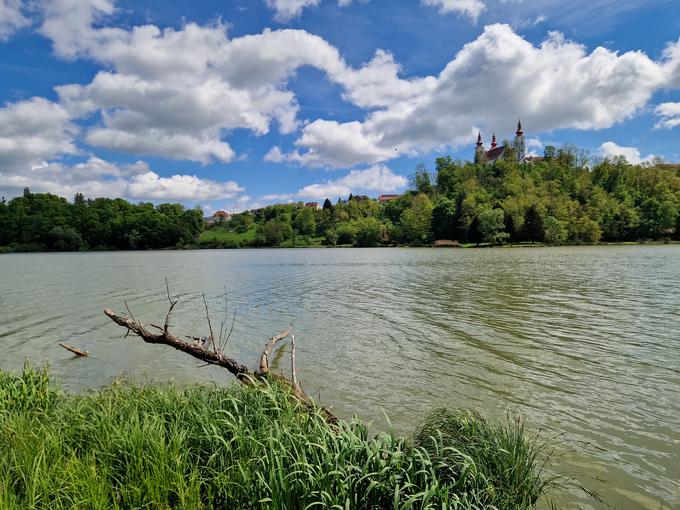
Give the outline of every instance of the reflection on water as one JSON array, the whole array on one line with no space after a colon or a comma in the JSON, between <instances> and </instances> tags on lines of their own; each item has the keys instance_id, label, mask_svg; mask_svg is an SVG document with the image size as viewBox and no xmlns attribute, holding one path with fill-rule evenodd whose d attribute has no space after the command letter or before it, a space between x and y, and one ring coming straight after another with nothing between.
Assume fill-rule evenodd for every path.
<instances>
[{"instance_id":1,"label":"reflection on water","mask_svg":"<svg viewBox=\"0 0 680 510\"><path fill-rule=\"evenodd\" d=\"M226 287L230 309L238 312L229 351L235 357L253 365L266 338L294 321L299 344L298 373L308 392L335 406L336 412L348 418L353 412L384 427L383 410L399 432L409 432L428 411L436 406L473 407L488 415L522 414L530 427L558 444L559 471L573 474L587 487L598 492L614 508L639 509L680 508L680 247L676 246L524 249L435 250L431 249L315 250L272 250L0 255L0 368L18 370L26 357L38 364L47 360L64 387L73 391L107 384L122 374L145 380L211 380L226 384L230 377L215 368L202 368L182 354L129 339L100 312L105 306L124 311L124 299L138 318L161 321L167 305L164 295L165 276L181 301L173 322L184 331L205 334L201 292L205 291L217 323ZM603 508L576 490L565 497L569 508ZM92 352L89 359L74 359L56 345L62 340ZM287 357L279 357L282 370L287 368Z\"/></svg>"}]
</instances>

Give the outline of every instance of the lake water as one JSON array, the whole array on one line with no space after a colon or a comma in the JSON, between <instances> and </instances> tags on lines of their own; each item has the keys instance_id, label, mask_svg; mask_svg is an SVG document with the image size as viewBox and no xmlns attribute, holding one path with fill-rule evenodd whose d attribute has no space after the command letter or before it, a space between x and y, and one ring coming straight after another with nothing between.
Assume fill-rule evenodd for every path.
<instances>
[{"instance_id":1,"label":"lake water","mask_svg":"<svg viewBox=\"0 0 680 510\"><path fill-rule=\"evenodd\" d=\"M629 509L680 508L680 246L668 246L470 249L336 249L142 252L0 255L0 368L18 371L27 357L35 366L47 362L64 388L73 391L101 387L122 375L141 381L214 381L226 385L232 378L220 369L200 367L197 361L166 347L147 345L135 338L122 339L123 331L101 313L104 306L125 312L124 300L138 319L162 324L167 306L164 278L180 301L173 322L178 332L208 334L201 292L205 292L216 328L223 317L225 288L230 316L236 310L235 327L227 352L254 367L265 339L294 322L298 347L298 376L308 393L333 406L338 416L349 417L354 413L384 428L386 413L397 432L410 432L429 409L442 406L474 408L489 416L522 415L530 428L556 444L557 471L572 474L584 486L599 493L611 507ZM566 508L608 508L575 489L563 497ZM76 359L56 345L60 340L91 352L90 358ZM289 359L285 348L275 359L280 368L288 371Z\"/></svg>"}]
</instances>

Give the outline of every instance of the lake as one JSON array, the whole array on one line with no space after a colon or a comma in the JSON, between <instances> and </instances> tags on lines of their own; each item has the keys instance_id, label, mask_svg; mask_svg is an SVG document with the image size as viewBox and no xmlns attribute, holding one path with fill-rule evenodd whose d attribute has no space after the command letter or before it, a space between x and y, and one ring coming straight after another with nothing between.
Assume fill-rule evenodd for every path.
<instances>
[{"instance_id":1,"label":"lake","mask_svg":"<svg viewBox=\"0 0 680 510\"><path fill-rule=\"evenodd\" d=\"M468 407L492 417L523 416L530 428L555 445L558 472L570 474L614 508L640 509L680 508L680 245L541 248L457 249L357 249L239 250L0 255L0 369L18 371L27 357L34 366L47 362L63 388L74 392L106 385L122 375L136 381L211 381L226 385L233 380L226 371L200 367L198 362L169 348L144 344L137 338L122 339L124 331L101 313L105 306L124 313L125 300L138 320L163 324L166 309L165 278L180 301L172 321L176 332L207 335L202 293L206 296L215 330L224 318L226 292L228 327L236 311L234 330L226 352L254 368L265 340L293 322L298 346L298 377L307 391L347 419L355 413L383 429L388 415L392 427L402 434L411 431L430 409ZM563 497L567 508L607 508L575 488ZM60 340L91 352L90 358L76 359L57 345ZM282 370L290 369L287 347L276 356L275 363Z\"/></svg>"}]
</instances>

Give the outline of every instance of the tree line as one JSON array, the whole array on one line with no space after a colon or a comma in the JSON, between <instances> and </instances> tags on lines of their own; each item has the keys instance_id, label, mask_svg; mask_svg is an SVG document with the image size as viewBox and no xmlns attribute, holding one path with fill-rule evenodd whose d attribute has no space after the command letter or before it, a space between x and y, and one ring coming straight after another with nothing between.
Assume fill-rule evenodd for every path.
<instances>
[{"instance_id":1,"label":"tree line","mask_svg":"<svg viewBox=\"0 0 680 510\"><path fill-rule=\"evenodd\" d=\"M396 200L381 203L364 196L351 196L333 203L327 199L320 210L297 203L272 205L256 211L236 214L229 221L209 227L233 233L237 237L220 240L200 241L199 237L204 228L201 209L186 209L179 204L130 203L121 199L86 199L79 193L72 203L56 195L24 192L23 196L0 202L0 251L114 249L155 249L177 247L209 247L343 245L366 247L384 245L427 245L441 239L464 244L542 243L553 245L627 241L680 239L680 165L657 163L631 166L624 158L606 159L593 163L574 147L566 146L559 149L547 147L544 159L519 164L510 156L490 164L477 164L453 160L449 157L437 158L433 173L420 164L411 178L409 190Z\"/></svg>"},{"instance_id":2,"label":"tree line","mask_svg":"<svg viewBox=\"0 0 680 510\"><path fill-rule=\"evenodd\" d=\"M0 199L0 251L73 251L93 249L110 250L160 249L173 247L194 246L203 230L203 220L201 209L187 209L180 204L162 204L155 206L150 203L132 204L122 199L97 198L86 200L82 194L77 194L72 202L50 193L34 193L25 188L23 195L8 201Z\"/></svg>"},{"instance_id":3,"label":"tree line","mask_svg":"<svg viewBox=\"0 0 680 510\"><path fill-rule=\"evenodd\" d=\"M449 156L437 158L433 174L420 164L411 179L410 189L396 200L381 204L366 197L350 197L333 204L327 199L322 210L315 210L300 203L273 205L252 213L239 214L220 227L242 233L255 228L255 238L245 244L255 246L303 246L312 244L368 246L389 245L426 245L439 240L450 240L462 244L544 243L552 245L631 241L680 239L680 165L671 165L658 161L653 164L631 165L623 158L606 159L593 163L574 147L566 146L560 149L547 147L544 159L518 164L511 156L490 164L477 164L452 160ZM226 241L223 247L235 247L240 244Z\"/></svg>"}]
</instances>

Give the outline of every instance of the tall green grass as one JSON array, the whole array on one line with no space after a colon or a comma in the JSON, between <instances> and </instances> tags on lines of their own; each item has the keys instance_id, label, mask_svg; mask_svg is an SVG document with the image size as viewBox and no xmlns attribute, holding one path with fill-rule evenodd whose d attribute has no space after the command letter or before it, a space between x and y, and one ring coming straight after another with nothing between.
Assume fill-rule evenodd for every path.
<instances>
[{"instance_id":1,"label":"tall green grass","mask_svg":"<svg viewBox=\"0 0 680 510\"><path fill-rule=\"evenodd\" d=\"M26 369L20 377L0 373L0 509L132 508L311 509L529 509L554 488L554 480L542 473L544 458L535 439L528 437L518 422L491 423L472 413L437 412L411 438L382 433L371 437L368 426L358 421L340 422L339 427L329 427L320 414L306 412L278 385L221 388L212 386L135 386L119 383L87 396L65 396L49 385L47 374Z\"/></svg>"}]
</instances>

